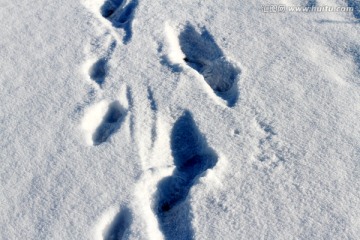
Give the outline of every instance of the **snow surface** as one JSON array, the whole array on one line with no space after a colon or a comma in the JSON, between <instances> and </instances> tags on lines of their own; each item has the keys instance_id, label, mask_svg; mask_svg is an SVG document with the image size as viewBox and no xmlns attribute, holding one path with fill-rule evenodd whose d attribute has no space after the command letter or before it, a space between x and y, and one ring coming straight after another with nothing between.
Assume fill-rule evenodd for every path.
<instances>
[{"instance_id":1,"label":"snow surface","mask_svg":"<svg viewBox=\"0 0 360 240\"><path fill-rule=\"evenodd\" d=\"M0 0L1 105L0 110L0 239L155 239L360 239L360 14L359 0L217 1L193 0L171 1L116 0L10 1ZM353 6L355 12L303 12L263 13L263 4L283 4L287 6Z\"/></svg>"}]
</instances>

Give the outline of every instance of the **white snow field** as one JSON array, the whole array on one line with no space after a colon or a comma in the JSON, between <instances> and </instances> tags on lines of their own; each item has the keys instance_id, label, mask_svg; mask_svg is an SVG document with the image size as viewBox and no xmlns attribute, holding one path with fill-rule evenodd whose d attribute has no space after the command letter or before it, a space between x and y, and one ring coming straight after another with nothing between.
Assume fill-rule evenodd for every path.
<instances>
[{"instance_id":1,"label":"white snow field","mask_svg":"<svg viewBox=\"0 0 360 240\"><path fill-rule=\"evenodd\" d=\"M0 0L0 159L0 239L101 240L133 239L137 240L240 239L360 239L360 0L234 0L214 1L206 0L156 1L134 0L72 0L52 1ZM289 11L294 6L310 6L351 7L353 11Z\"/></svg>"}]
</instances>

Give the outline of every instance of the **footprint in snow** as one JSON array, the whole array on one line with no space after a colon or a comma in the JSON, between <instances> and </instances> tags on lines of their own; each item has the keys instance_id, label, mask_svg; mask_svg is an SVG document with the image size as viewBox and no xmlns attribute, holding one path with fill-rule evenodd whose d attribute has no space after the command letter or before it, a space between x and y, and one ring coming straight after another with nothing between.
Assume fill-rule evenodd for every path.
<instances>
[{"instance_id":1,"label":"footprint in snow","mask_svg":"<svg viewBox=\"0 0 360 240\"><path fill-rule=\"evenodd\" d=\"M132 36L132 23L134 16L135 10L138 4L138 0L131 0L128 4L126 0L107 0L102 6L100 10L102 16L106 19L112 23L113 27L124 29L125 35L123 38L123 43L126 44L131 40Z\"/></svg>"},{"instance_id":2,"label":"footprint in snow","mask_svg":"<svg viewBox=\"0 0 360 240\"><path fill-rule=\"evenodd\" d=\"M96 129L92 137L92 138L94 145L99 145L107 141L107 139L119 129L126 115L126 111L121 105L118 101L115 101L110 104L109 103L108 109L102 120L100 124Z\"/></svg>"},{"instance_id":3,"label":"footprint in snow","mask_svg":"<svg viewBox=\"0 0 360 240\"><path fill-rule=\"evenodd\" d=\"M161 230L166 239L193 239L193 231L191 225L190 207L186 199L191 188L199 177L207 170L212 168L216 165L218 158L215 152L208 146L204 138L197 128L190 112L186 111L175 123L171 134L171 148L174 161L175 169L172 175L161 180L158 184L155 199L154 211L157 216Z\"/></svg>"},{"instance_id":4,"label":"footprint in snow","mask_svg":"<svg viewBox=\"0 0 360 240\"><path fill-rule=\"evenodd\" d=\"M105 82L105 78L107 77L109 68L108 67L108 62L111 58L111 56L116 46L116 41L113 41L104 57L99 58L99 59L92 64L88 71L89 76L91 80L92 80L102 88L102 87Z\"/></svg>"},{"instance_id":5,"label":"footprint in snow","mask_svg":"<svg viewBox=\"0 0 360 240\"><path fill-rule=\"evenodd\" d=\"M104 232L103 235L103 240L122 240L127 230L130 226L132 222L132 214L129 208L124 208L115 216L111 223Z\"/></svg>"},{"instance_id":6,"label":"footprint in snow","mask_svg":"<svg viewBox=\"0 0 360 240\"><path fill-rule=\"evenodd\" d=\"M89 70L89 75L91 79L101 87L104 82L105 82L105 78L107 74L108 66L107 67L108 59L106 58L101 58L95 62L91 67Z\"/></svg>"},{"instance_id":7,"label":"footprint in snow","mask_svg":"<svg viewBox=\"0 0 360 240\"><path fill-rule=\"evenodd\" d=\"M236 103L239 93L236 84L238 80L241 70L229 61L227 60L219 46L216 43L212 35L204 28L202 28L199 34L191 24L187 24L179 36L179 42L181 50L185 56L184 60L186 64L201 74L207 83L219 97L225 100L230 107Z\"/></svg>"}]
</instances>

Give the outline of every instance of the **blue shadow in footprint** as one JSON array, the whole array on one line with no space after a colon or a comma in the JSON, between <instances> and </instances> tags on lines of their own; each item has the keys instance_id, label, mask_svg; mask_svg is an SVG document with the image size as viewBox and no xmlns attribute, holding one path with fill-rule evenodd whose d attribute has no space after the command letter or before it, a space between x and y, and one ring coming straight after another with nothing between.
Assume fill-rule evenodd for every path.
<instances>
[{"instance_id":1,"label":"blue shadow in footprint","mask_svg":"<svg viewBox=\"0 0 360 240\"><path fill-rule=\"evenodd\" d=\"M156 200L154 210L158 218L161 230L167 240L193 239L193 230L191 224L191 215L190 206L186 199L191 188L199 177L208 169L212 168L216 165L218 158L215 152L207 145L206 141L198 129L194 121L190 112L186 111L175 123L171 135L171 148L174 161L175 169L172 175L161 180L157 187Z\"/></svg>"},{"instance_id":2,"label":"blue shadow in footprint","mask_svg":"<svg viewBox=\"0 0 360 240\"><path fill-rule=\"evenodd\" d=\"M102 16L111 22L115 28L120 28L124 30L125 34L123 38L123 43L126 44L131 40L132 36L132 22L134 18L135 9L138 5L138 0L132 0L128 4L126 0L107 0L102 6L100 10Z\"/></svg>"},{"instance_id":3,"label":"blue shadow in footprint","mask_svg":"<svg viewBox=\"0 0 360 240\"><path fill-rule=\"evenodd\" d=\"M188 23L180 34L179 41L181 49L185 56L184 61L192 68L202 75L204 79L217 95L226 101L228 106L230 107L234 106L239 96L239 93L237 87L238 76L241 74L241 70L236 66L227 60L222 51L215 41L213 36L208 31L206 28L202 28L200 32L197 32L195 28Z\"/></svg>"},{"instance_id":4,"label":"blue shadow in footprint","mask_svg":"<svg viewBox=\"0 0 360 240\"><path fill-rule=\"evenodd\" d=\"M126 111L121 105L118 101L113 101L109 106L107 112L103 118L102 122L96 130L92 137L94 145L99 145L107 141L107 139L119 129L126 115Z\"/></svg>"},{"instance_id":5,"label":"blue shadow in footprint","mask_svg":"<svg viewBox=\"0 0 360 240\"><path fill-rule=\"evenodd\" d=\"M106 58L102 58L98 60L92 65L92 66L89 71L89 75L91 79L95 82L101 87L102 85L105 81L106 75L107 77L108 65L107 67L108 59Z\"/></svg>"},{"instance_id":6,"label":"blue shadow in footprint","mask_svg":"<svg viewBox=\"0 0 360 240\"><path fill-rule=\"evenodd\" d=\"M105 233L104 234L104 240L121 240L124 236L125 232L130 226L133 220L132 218L132 214L129 208L124 208L117 214Z\"/></svg>"}]
</instances>

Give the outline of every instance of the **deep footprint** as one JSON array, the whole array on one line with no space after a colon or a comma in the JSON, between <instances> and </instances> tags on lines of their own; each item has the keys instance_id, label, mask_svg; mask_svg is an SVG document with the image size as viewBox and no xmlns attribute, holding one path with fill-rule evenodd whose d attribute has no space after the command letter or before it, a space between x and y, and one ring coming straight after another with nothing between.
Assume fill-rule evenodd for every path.
<instances>
[{"instance_id":1,"label":"deep footprint","mask_svg":"<svg viewBox=\"0 0 360 240\"><path fill-rule=\"evenodd\" d=\"M155 197L156 201L154 208L155 213L158 218L160 227L166 239L193 239L193 231L191 224L190 207L186 200L190 190L196 181L207 169L211 169L216 165L218 158L216 154L207 144L201 133L199 132L190 112L186 111L177 121L172 129L171 138L171 144L172 154L174 158L175 169L172 176L167 177L160 181L157 187L157 192Z\"/></svg>"},{"instance_id":2,"label":"deep footprint","mask_svg":"<svg viewBox=\"0 0 360 240\"><path fill-rule=\"evenodd\" d=\"M119 240L123 239L125 232L130 226L132 222L132 214L129 208L124 208L117 214L105 233L104 234L104 240Z\"/></svg>"},{"instance_id":3,"label":"deep footprint","mask_svg":"<svg viewBox=\"0 0 360 240\"><path fill-rule=\"evenodd\" d=\"M91 68L89 70L89 75L91 79L95 82L101 87L102 85L105 81L105 78L107 75L108 66L107 68L108 59L106 58L101 58L93 64Z\"/></svg>"},{"instance_id":4,"label":"deep footprint","mask_svg":"<svg viewBox=\"0 0 360 240\"><path fill-rule=\"evenodd\" d=\"M138 0L132 0L128 4L126 0L107 0L103 5L100 10L102 16L112 23L115 28L120 28L124 30L125 34L123 38L123 43L126 44L131 40L132 36L132 22L134 17L134 13L136 8L138 4Z\"/></svg>"},{"instance_id":5,"label":"deep footprint","mask_svg":"<svg viewBox=\"0 0 360 240\"><path fill-rule=\"evenodd\" d=\"M114 40L110 45L107 51L105 56L97 60L90 68L88 72L90 79L94 81L96 83L101 87L103 85L108 74L108 62L111 58L111 56L117 44L116 40L115 42Z\"/></svg>"},{"instance_id":6,"label":"deep footprint","mask_svg":"<svg viewBox=\"0 0 360 240\"><path fill-rule=\"evenodd\" d=\"M238 76L241 72L240 70L226 59L222 51L216 43L212 35L204 28L202 30L199 34L191 24L187 24L184 30L180 33L179 40L181 49L185 56L184 60L187 64L189 66L201 74L209 85L217 95L227 101L228 106L232 106L236 103L239 93L235 86L237 81Z\"/></svg>"},{"instance_id":7,"label":"deep footprint","mask_svg":"<svg viewBox=\"0 0 360 240\"><path fill-rule=\"evenodd\" d=\"M115 12L118 8L122 8L126 1L127 0L107 0L102 6L100 10L103 17L108 19L111 15L115 13Z\"/></svg>"},{"instance_id":8,"label":"deep footprint","mask_svg":"<svg viewBox=\"0 0 360 240\"><path fill-rule=\"evenodd\" d=\"M94 145L98 145L105 142L109 137L119 129L124 118L126 114L126 110L122 107L118 101L114 101L109 105L108 110L103 119L101 123L93 135L93 141Z\"/></svg>"}]
</instances>

